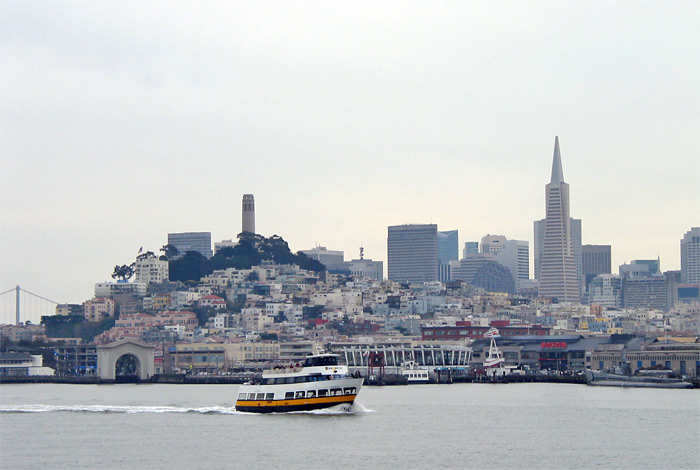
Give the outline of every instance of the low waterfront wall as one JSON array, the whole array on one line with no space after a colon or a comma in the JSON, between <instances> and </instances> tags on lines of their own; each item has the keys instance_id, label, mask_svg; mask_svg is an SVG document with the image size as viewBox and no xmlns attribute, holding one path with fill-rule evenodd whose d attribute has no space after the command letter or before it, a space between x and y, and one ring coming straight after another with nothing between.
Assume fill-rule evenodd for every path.
<instances>
[{"instance_id":1,"label":"low waterfront wall","mask_svg":"<svg viewBox=\"0 0 700 470\"><path fill-rule=\"evenodd\" d=\"M102 379L98 377L75 377L39 376L17 377L0 377L0 384L42 383L65 384L103 384L128 383L189 384L242 384L249 380L259 379L261 376L198 376L179 374L158 374L145 381L140 381L136 378L128 378L113 380ZM553 383L586 384L585 376L579 375L570 376L564 375L556 376L529 374L531 375L517 375L513 374L495 378L483 376L468 375L460 377L452 377L451 381L444 380L439 383ZM382 386L407 385L406 379L394 374L388 374L371 379L366 379L365 386ZM700 378L692 378L685 381L693 384L694 388L700 388ZM430 383L437 383L435 380Z\"/></svg>"}]
</instances>

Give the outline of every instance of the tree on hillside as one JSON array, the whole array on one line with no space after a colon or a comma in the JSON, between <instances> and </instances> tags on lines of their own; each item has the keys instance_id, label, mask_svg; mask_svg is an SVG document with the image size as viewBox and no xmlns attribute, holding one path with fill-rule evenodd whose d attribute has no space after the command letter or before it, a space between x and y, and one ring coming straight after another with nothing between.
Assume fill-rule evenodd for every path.
<instances>
[{"instance_id":1,"label":"tree on hillside","mask_svg":"<svg viewBox=\"0 0 700 470\"><path fill-rule=\"evenodd\" d=\"M123 281L127 280L133 276L134 270L132 266L126 265L116 265L113 272L111 276L114 280L118 278Z\"/></svg>"},{"instance_id":2,"label":"tree on hillside","mask_svg":"<svg viewBox=\"0 0 700 470\"><path fill-rule=\"evenodd\" d=\"M176 257L180 254L178 248L171 244L167 244L167 245L162 246L160 250L159 251L163 252L163 256L162 254L160 258L162 260L171 260Z\"/></svg>"},{"instance_id":3,"label":"tree on hillside","mask_svg":"<svg viewBox=\"0 0 700 470\"><path fill-rule=\"evenodd\" d=\"M237 245L233 248L234 254L233 258L234 260L233 267L240 269L248 269L252 266L261 264L262 259L261 255L257 247L258 237L262 238L261 236L252 234L248 232L244 232L238 235L239 241Z\"/></svg>"},{"instance_id":4,"label":"tree on hillside","mask_svg":"<svg viewBox=\"0 0 700 470\"><path fill-rule=\"evenodd\" d=\"M156 255L151 251L146 251L148 252L141 253L136 257L136 261L141 261L149 259L156 258Z\"/></svg>"},{"instance_id":5,"label":"tree on hillside","mask_svg":"<svg viewBox=\"0 0 700 470\"><path fill-rule=\"evenodd\" d=\"M301 252L292 253L286 241L278 235L266 238L261 235L244 232L238 235L238 243L233 247L226 247L221 249L212 257L208 259L197 252L188 252L183 256L169 261L170 280L183 282L190 281L199 281L202 277L210 274L215 270L221 270L229 268L246 269L260 265L262 261L269 260L279 264L295 264L304 269L320 272L325 270L325 266L316 260L311 259ZM166 245L160 250L166 252L167 247L172 245Z\"/></svg>"},{"instance_id":6,"label":"tree on hillside","mask_svg":"<svg viewBox=\"0 0 700 470\"><path fill-rule=\"evenodd\" d=\"M281 264L292 264L294 261L294 256L290 250L287 242L281 237L277 235L273 235L260 241L258 248L264 258L272 260L276 263Z\"/></svg>"},{"instance_id":7,"label":"tree on hillside","mask_svg":"<svg viewBox=\"0 0 700 470\"><path fill-rule=\"evenodd\" d=\"M208 260L200 253L196 251L187 251L182 257L176 260L170 261L169 268L169 273L170 281L178 281L183 282L190 281L198 281L203 277L213 272L208 265Z\"/></svg>"},{"instance_id":8,"label":"tree on hillside","mask_svg":"<svg viewBox=\"0 0 700 470\"><path fill-rule=\"evenodd\" d=\"M293 264L297 265L301 268L307 270L313 271L318 273L319 272L326 270L325 265L319 261L308 257L304 252L298 251L294 256Z\"/></svg>"}]
</instances>

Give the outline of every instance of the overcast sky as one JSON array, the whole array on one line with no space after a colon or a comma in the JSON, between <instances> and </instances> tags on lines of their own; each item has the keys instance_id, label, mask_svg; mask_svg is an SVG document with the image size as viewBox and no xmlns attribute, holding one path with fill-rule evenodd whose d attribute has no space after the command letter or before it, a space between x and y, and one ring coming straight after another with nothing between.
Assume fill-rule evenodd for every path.
<instances>
[{"instance_id":1,"label":"overcast sky","mask_svg":"<svg viewBox=\"0 0 700 470\"><path fill-rule=\"evenodd\" d=\"M44 2L0 1L0 153L0 293L16 285L59 302L81 302L93 296L94 283L108 280L115 264L130 264L140 247L157 252L172 231L210 231L214 241L235 237L241 228L241 194L255 194L258 233L285 237L293 251L322 245L356 259L361 245L367 258L386 261L387 225L435 222L440 230L458 229L460 245L491 233L529 241L532 255L533 221L544 217L545 184L549 181L555 135L559 135L565 180L570 184L572 216L582 219L584 244L612 244L613 267L633 259L661 258L662 270L680 269L679 240L690 227L700 225L700 9L697 2L592 1L508 2ZM15 317L11 307L0 319L8 323Z\"/></svg>"}]
</instances>

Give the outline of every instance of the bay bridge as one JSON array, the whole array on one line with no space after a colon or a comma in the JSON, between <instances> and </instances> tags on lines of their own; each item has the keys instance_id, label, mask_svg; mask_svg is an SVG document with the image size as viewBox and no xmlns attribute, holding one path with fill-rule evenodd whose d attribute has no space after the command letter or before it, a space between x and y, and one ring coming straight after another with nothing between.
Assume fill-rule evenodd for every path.
<instances>
[{"instance_id":1,"label":"bay bridge","mask_svg":"<svg viewBox=\"0 0 700 470\"><path fill-rule=\"evenodd\" d=\"M57 302L26 290L17 285L16 287L0 293L0 324L17 324L24 323L28 321L34 324L40 323L42 316L55 315Z\"/></svg>"}]
</instances>

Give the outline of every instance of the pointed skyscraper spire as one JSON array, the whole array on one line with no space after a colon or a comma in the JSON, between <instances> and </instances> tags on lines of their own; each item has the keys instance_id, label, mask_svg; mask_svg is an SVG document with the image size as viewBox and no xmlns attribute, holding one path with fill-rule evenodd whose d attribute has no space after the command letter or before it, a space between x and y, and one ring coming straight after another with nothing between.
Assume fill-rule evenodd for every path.
<instances>
[{"instance_id":1,"label":"pointed skyscraper spire","mask_svg":"<svg viewBox=\"0 0 700 470\"><path fill-rule=\"evenodd\" d=\"M564 181L559 145L558 136L556 136L555 141L553 161L552 169L551 178L550 184L554 184L563 183Z\"/></svg>"}]
</instances>

